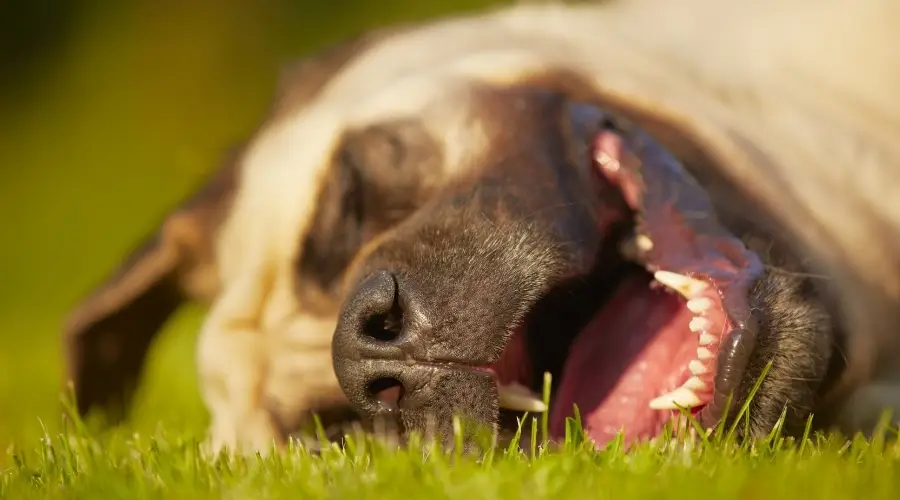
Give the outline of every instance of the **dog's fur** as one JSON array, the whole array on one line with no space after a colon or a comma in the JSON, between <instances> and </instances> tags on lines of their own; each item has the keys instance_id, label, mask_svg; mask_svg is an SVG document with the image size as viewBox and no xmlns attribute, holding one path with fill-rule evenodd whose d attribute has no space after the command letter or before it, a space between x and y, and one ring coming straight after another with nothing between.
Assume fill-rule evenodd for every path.
<instances>
[{"instance_id":1,"label":"dog's fur","mask_svg":"<svg viewBox=\"0 0 900 500\"><path fill-rule=\"evenodd\" d=\"M751 3L734 0L622 0L593 5L530 5L373 33L324 52L287 72L268 120L196 197L169 216L156 235L75 311L66 329L67 352L81 412L99 405L123 413L154 334L183 300L202 300L212 305L202 329L198 352L203 396L212 415L212 444L262 450L299 424L310 412L347 407L332 366L331 341L350 275L398 225L443 190L491 164L492 155L519 139L510 130L539 123L539 116L515 104L536 102L534 88L622 111L658 136L706 184L724 218L742 226L751 248L765 254L775 240L782 251L804 259L766 258L776 268L756 292L770 336L756 360L779 359L757 405L764 424L788 402L800 419L813 408L843 430L868 429L882 409L900 406L893 370L900 356L900 237L900 143L896 140L900 122L900 36L892 24L900 17L900 5L890 0L765 0ZM823 373L825 359L840 365L837 380L812 384L795 380L798 373ZM798 326L826 333L827 342L797 333ZM825 276L815 288L798 271ZM526 262L556 265L529 254Z\"/></svg>"}]
</instances>

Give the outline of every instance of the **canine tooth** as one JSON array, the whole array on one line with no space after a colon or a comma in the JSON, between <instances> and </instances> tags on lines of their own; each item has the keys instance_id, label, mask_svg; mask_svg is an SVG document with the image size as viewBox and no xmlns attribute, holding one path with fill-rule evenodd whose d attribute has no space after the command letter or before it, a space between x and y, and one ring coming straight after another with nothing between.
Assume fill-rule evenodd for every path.
<instances>
[{"instance_id":1,"label":"canine tooth","mask_svg":"<svg viewBox=\"0 0 900 500\"><path fill-rule=\"evenodd\" d=\"M692 373L696 375L700 375L708 373L708 369L705 364L698 360L692 360L689 364L689 368Z\"/></svg>"},{"instance_id":2,"label":"canine tooth","mask_svg":"<svg viewBox=\"0 0 900 500\"><path fill-rule=\"evenodd\" d=\"M693 297L702 292L707 288L707 284L699 280L683 275L667 271L660 270L654 273L654 278L661 283L674 290L689 300Z\"/></svg>"},{"instance_id":3,"label":"canine tooth","mask_svg":"<svg viewBox=\"0 0 900 500\"><path fill-rule=\"evenodd\" d=\"M704 312L712 306L712 302L709 298L703 297L690 299L687 303L687 307L692 313L699 314Z\"/></svg>"},{"instance_id":4,"label":"canine tooth","mask_svg":"<svg viewBox=\"0 0 900 500\"><path fill-rule=\"evenodd\" d=\"M702 404L700 398L690 389L682 386L669 393L656 398L649 403L650 409L663 410L674 410L680 408L692 408Z\"/></svg>"},{"instance_id":5,"label":"canine tooth","mask_svg":"<svg viewBox=\"0 0 900 500\"><path fill-rule=\"evenodd\" d=\"M695 317L690 320L689 326L690 330L694 332L701 332L707 330L710 321L705 318L701 317Z\"/></svg>"},{"instance_id":6,"label":"canine tooth","mask_svg":"<svg viewBox=\"0 0 900 500\"><path fill-rule=\"evenodd\" d=\"M685 387L694 391L704 391L708 389L706 383L702 381L699 377L693 376L684 383L682 387Z\"/></svg>"},{"instance_id":7,"label":"canine tooth","mask_svg":"<svg viewBox=\"0 0 900 500\"><path fill-rule=\"evenodd\" d=\"M538 413L546 412L547 408L545 403L528 389L518 384L512 384L498 387L499 397L499 407L516 411Z\"/></svg>"},{"instance_id":8,"label":"canine tooth","mask_svg":"<svg viewBox=\"0 0 900 500\"><path fill-rule=\"evenodd\" d=\"M707 360L712 359L713 355L711 351L708 349L704 347L699 347L697 350L697 356L699 360Z\"/></svg>"},{"instance_id":9,"label":"canine tooth","mask_svg":"<svg viewBox=\"0 0 900 500\"><path fill-rule=\"evenodd\" d=\"M717 337L706 332L702 332L699 337L699 346L705 346L710 345L716 342Z\"/></svg>"}]
</instances>

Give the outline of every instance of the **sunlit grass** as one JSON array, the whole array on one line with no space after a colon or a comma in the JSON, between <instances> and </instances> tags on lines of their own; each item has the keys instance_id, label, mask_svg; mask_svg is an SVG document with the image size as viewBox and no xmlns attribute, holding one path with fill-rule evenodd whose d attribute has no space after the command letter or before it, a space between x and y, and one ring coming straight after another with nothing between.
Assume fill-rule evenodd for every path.
<instances>
[{"instance_id":1,"label":"sunlit grass","mask_svg":"<svg viewBox=\"0 0 900 500\"><path fill-rule=\"evenodd\" d=\"M482 450L474 454L462 453L464 425L457 425L454 443L446 449L414 438L403 448L369 435L348 435L343 445L322 441L313 448L293 441L287 449L265 456L208 455L199 435L161 426L149 434L122 429L97 435L79 420L67 420L58 433L47 432L32 444L7 450L8 468L0 473L0 498L310 498L570 498L900 498L900 447L893 439L895 432L883 424L872 439L848 439L808 432L798 438L785 437L777 426L765 439L740 442L734 438L737 425L705 433L686 413L681 422L668 426L661 437L626 449L620 439L599 451L584 434L578 413L567 424L564 441L549 444L543 419L525 416L510 444L499 445L484 433L476 438Z\"/></svg>"},{"instance_id":2,"label":"sunlit grass","mask_svg":"<svg viewBox=\"0 0 900 500\"><path fill-rule=\"evenodd\" d=\"M355 436L344 446L326 446L317 453L295 443L286 451L268 456L205 458L198 439L164 428L150 434L114 433L100 441L77 429L46 436L27 450L10 450L11 467L1 474L0 498L88 497L107 498L184 498L207 497L255 498L352 498L538 498L637 498L663 495L667 498L796 498L803 495L813 498L897 498L900 488L897 472L900 447L880 439L846 441L814 434L798 441L777 436L744 445L727 439L709 441L673 432L654 443L646 443L627 451L617 444L599 452L577 432L570 431L561 447L554 450L539 444L533 456L513 445L482 456L470 456L434 447L392 448L371 437Z\"/></svg>"}]
</instances>

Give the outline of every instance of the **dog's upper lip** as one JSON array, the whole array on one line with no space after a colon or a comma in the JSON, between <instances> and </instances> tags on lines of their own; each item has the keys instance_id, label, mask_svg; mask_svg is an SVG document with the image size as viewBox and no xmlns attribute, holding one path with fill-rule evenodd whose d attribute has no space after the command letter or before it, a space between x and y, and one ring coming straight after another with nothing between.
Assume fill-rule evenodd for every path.
<instances>
[{"instance_id":1,"label":"dog's upper lip","mask_svg":"<svg viewBox=\"0 0 900 500\"><path fill-rule=\"evenodd\" d=\"M417 357L405 354L394 355L394 352L386 353L382 350L378 352L370 353L363 350L350 353L343 351L335 356L343 359L357 361L393 362L409 366L417 365L428 366L439 369L454 369L466 371L483 372L490 372L491 368L490 363L473 363L462 360L437 358Z\"/></svg>"},{"instance_id":2,"label":"dog's upper lip","mask_svg":"<svg viewBox=\"0 0 900 500\"><path fill-rule=\"evenodd\" d=\"M716 359L713 400L702 410L701 421L708 425L720 419L731 397L738 388L756 340L757 326L747 303L751 288L763 273L762 261L720 223L707 193L684 169L676 158L644 132L629 126L626 133L616 134L606 144L598 143L596 149L596 163L605 176L622 191L625 201L637 213L635 233L647 243L638 246L638 257L650 272L665 270L701 280L713 288L730 329L722 334ZM604 148L619 149L610 154Z\"/></svg>"}]
</instances>

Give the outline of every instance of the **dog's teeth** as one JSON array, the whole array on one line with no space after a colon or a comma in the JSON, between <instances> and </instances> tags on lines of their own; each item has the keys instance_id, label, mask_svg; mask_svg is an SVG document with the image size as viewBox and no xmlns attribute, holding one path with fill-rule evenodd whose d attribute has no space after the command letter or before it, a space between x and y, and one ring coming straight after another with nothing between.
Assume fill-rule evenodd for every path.
<instances>
[{"instance_id":1,"label":"dog's teeth","mask_svg":"<svg viewBox=\"0 0 900 500\"><path fill-rule=\"evenodd\" d=\"M547 410L546 404L538 397L526 388L518 384L511 384L498 387L499 397L499 406L505 409L524 412L541 413Z\"/></svg>"},{"instance_id":2,"label":"dog's teeth","mask_svg":"<svg viewBox=\"0 0 900 500\"><path fill-rule=\"evenodd\" d=\"M650 251L653 247L653 242L647 235L637 234L623 240L619 248L621 254L626 258L635 262L642 262L642 254Z\"/></svg>"},{"instance_id":3,"label":"dog's teeth","mask_svg":"<svg viewBox=\"0 0 900 500\"><path fill-rule=\"evenodd\" d=\"M619 161L614 158L608 153L604 151L600 151L595 157L595 161L605 168L615 171L620 167Z\"/></svg>"},{"instance_id":4,"label":"dog's teeth","mask_svg":"<svg viewBox=\"0 0 900 500\"><path fill-rule=\"evenodd\" d=\"M692 312L696 314L700 314L704 312L712 306L712 302L709 298L703 297L690 299L687 303L687 308Z\"/></svg>"},{"instance_id":5,"label":"dog's teeth","mask_svg":"<svg viewBox=\"0 0 900 500\"><path fill-rule=\"evenodd\" d=\"M650 409L663 410L673 410L681 408L695 408L703 403L693 390L682 386L669 393L656 398L649 403Z\"/></svg>"},{"instance_id":6,"label":"dog's teeth","mask_svg":"<svg viewBox=\"0 0 900 500\"><path fill-rule=\"evenodd\" d=\"M648 236L640 234L635 237L635 242L638 249L643 252L648 252L652 249L654 245L652 240Z\"/></svg>"},{"instance_id":7,"label":"dog's teeth","mask_svg":"<svg viewBox=\"0 0 900 500\"><path fill-rule=\"evenodd\" d=\"M699 346L707 346L712 344L716 342L717 337L706 332L702 332L699 337Z\"/></svg>"},{"instance_id":8,"label":"dog's teeth","mask_svg":"<svg viewBox=\"0 0 900 500\"><path fill-rule=\"evenodd\" d=\"M711 351L708 349L704 347L699 347L697 350L697 358L702 361L712 359L713 355Z\"/></svg>"},{"instance_id":9,"label":"dog's teeth","mask_svg":"<svg viewBox=\"0 0 900 500\"><path fill-rule=\"evenodd\" d=\"M689 364L689 368L692 373L696 375L702 375L708 373L708 369L705 364L698 360L692 360Z\"/></svg>"},{"instance_id":10,"label":"dog's teeth","mask_svg":"<svg viewBox=\"0 0 900 500\"><path fill-rule=\"evenodd\" d=\"M705 382L703 382L698 376L693 376L684 383L682 387L690 389L694 391L706 391L708 388Z\"/></svg>"},{"instance_id":11,"label":"dog's teeth","mask_svg":"<svg viewBox=\"0 0 900 500\"><path fill-rule=\"evenodd\" d=\"M701 332L707 330L709 325L709 321L705 318L701 317L693 317L690 322L689 325L690 330L694 332Z\"/></svg>"},{"instance_id":12,"label":"dog's teeth","mask_svg":"<svg viewBox=\"0 0 900 500\"><path fill-rule=\"evenodd\" d=\"M660 270L654 273L654 278L664 285L682 295L686 299L690 300L698 294L703 292L707 288L707 284L702 281L683 275L667 271Z\"/></svg>"}]
</instances>

